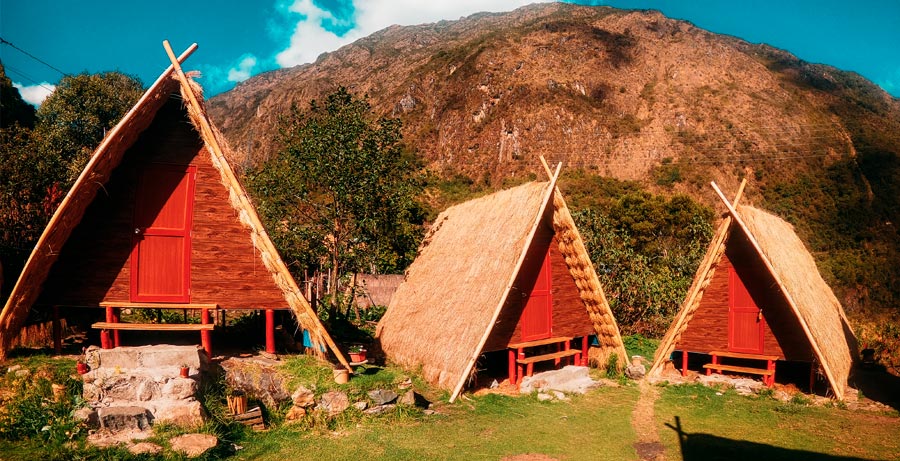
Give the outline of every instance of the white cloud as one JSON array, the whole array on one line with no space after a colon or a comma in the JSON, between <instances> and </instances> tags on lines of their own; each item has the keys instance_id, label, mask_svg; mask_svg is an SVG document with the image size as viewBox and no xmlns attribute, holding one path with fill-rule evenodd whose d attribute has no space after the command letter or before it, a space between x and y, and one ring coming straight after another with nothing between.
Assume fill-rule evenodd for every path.
<instances>
[{"instance_id":1,"label":"white cloud","mask_svg":"<svg viewBox=\"0 0 900 461\"><path fill-rule=\"evenodd\" d=\"M277 63L282 67L289 67L314 61L321 53L335 50L340 47L391 25L409 25L435 22L441 20L453 20L479 12L495 12L508 11L535 2L535 0L455 0L451 1L393 0L353 0L355 13L353 20L354 27L340 37L325 29L322 24L339 22L330 12L315 6L311 0L295 0L289 8L290 12L302 14L305 18L298 22L291 38L289 47L276 56Z\"/></svg>"},{"instance_id":2,"label":"white cloud","mask_svg":"<svg viewBox=\"0 0 900 461\"><path fill-rule=\"evenodd\" d=\"M27 86L14 82L13 86L18 89L23 100L35 106L40 106L45 99L55 90L56 86L47 82L43 82L35 85Z\"/></svg>"},{"instance_id":3,"label":"white cloud","mask_svg":"<svg viewBox=\"0 0 900 461\"><path fill-rule=\"evenodd\" d=\"M252 55L245 55L236 66L230 69L227 74L227 80L230 82L241 82L249 78L252 74L252 70L257 64L257 58Z\"/></svg>"}]
</instances>

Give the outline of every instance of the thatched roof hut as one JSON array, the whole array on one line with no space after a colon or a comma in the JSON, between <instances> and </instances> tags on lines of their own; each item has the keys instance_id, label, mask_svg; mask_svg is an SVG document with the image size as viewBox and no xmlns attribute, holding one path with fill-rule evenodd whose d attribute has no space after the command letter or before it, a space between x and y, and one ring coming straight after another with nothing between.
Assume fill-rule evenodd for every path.
<instances>
[{"instance_id":1,"label":"thatched roof hut","mask_svg":"<svg viewBox=\"0 0 900 461\"><path fill-rule=\"evenodd\" d=\"M544 286L552 297L552 323L544 335L584 336L596 333L604 357L614 353L624 360L625 352L619 331L590 260L564 200L557 188L553 182L533 182L453 206L440 214L422 243L419 255L409 269L378 326L376 336L389 359L409 369L421 369L425 379L452 392L451 399L455 399L472 373L475 362L482 353L504 350L510 344L528 338L521 321L525 307L537 286L538 273L545 269L551 276Z\"/></svg>"},{"instance_id":2,"label":"thatched roof hut","mask_svg":"<svg viewBox=\"0 0 900 461\"><path fill-rule=\"evenodd\" d=\"M34 304L61 306L97 307L101 302L210 303L223 308L290 309L317 345L328 345L341 362L346 362L308 304L263 227L255 209L230 165L231 153L219 132L211 125L204 107L201 88L182 73L179 63L197 48L195 44L173 62L115 127L105 137L45 228L0 314L0 360L6 353ZM151 228L163 229L151 235Z\"/></svg>"},{"instance_id":3,"label":"thatched roof hut","mask_svg":"<svg viewBox=\"0 0 900 461\"><path fill-rule=\"evenodd\" d=\"M388 306L395 292L403 280L403 275L397 274L357 274L354 280L354 284L355 302L358 307L366 308L370 308L374 306Z\"/></svg>"},{"instance_id":4,"label":"thatched roof hut","mask_svg":"<svg viewBox=\"0 0 900 461\"><path fill-rule=\"evenodd\" d=\"M750 206L732 206L722 197L729 211L713 240L678 315L657 350L650 373L659 374L673 350L703 353L718 350L746 351L748 347L756 353L778 356L780 360L817 363L835 396L840 400L844 396L851 367L856 356L856 342L841 304L821 276L811 255L790 224L773 215ZM743 320L738 310L750 305L748 327L739 325ZM745 335L746 327L759 334Z\"/></svg>"}]
</instances>

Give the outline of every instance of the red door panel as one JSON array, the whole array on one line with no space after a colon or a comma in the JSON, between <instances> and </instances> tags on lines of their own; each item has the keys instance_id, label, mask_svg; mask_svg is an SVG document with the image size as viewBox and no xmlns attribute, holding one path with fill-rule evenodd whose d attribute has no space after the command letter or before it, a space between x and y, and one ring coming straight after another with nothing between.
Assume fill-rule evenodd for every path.
<instances>
[{"instance_id":1,"label":"red door panel","mask_svg":"<svg viewBox=\"0 0 900 461\"><path fill-rule=\"evenodd\" d=\"M540 271L533 287L527 299L521 318L521 329L522 341L529 341L547 338L552 336L552 299L551 292L552 284L549 249L541 264Z\"/></svg>"},{"instance_id":2,"label":"red door panel","mask_svg":"<svg viewBox=\"0 0 900 461\"><path fill-rule=\"evenodd\" d=\"M192 166L154 164L149 165L140 172L137 185L134 216L134 241L131 259L131 302L190 302L190 237L196 168Z\"/></svg>"},{"instance_id":3,"label":"red door panel","mask_svg":"<svg viewBox=\"0 0 900 461\"><path fill-rule=\"evenodd\" d=\"M735 352L753 353L762 354L764 344L763 339L765 323L760 310L750 295L743 282L733 268L729 268L729 350Z\"/></svg>"}]
</instances>

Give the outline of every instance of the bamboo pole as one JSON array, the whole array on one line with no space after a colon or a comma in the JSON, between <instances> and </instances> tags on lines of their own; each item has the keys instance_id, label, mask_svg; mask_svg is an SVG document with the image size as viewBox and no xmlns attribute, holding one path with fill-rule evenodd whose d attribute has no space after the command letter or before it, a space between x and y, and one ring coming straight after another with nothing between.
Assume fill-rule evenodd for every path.
<instances>
[{"instance_id":1,"label":"bamboo pole","mask_svg":"<svg viewBox=\"0 0 900 461\"><path fill-rule=\"evenodd\" d=\"M722 200L736 223L740 226L762 260L775 281L778 287L791 307L815 352L818 359L828 378L837 399L843 400L844 389L836 385L837 382L829 365L825 360L820 348L811 331L806 321L800 312L795 301L779 277L767 255L763 251L755 236L750 231L735 209L727 200L717 185L713 182L711 184L721 200Z\"/></svg>"},{"instance_id":2,"label":"bamboo pole","mask_svg":"<svg viewBox=\"0 0 900 461\"><path fill-rule=\"evenodd\" d=\"M449 400L452 403L460 393L495 324L514 284L518 274L524 262L527 253L552 197L562 164L557 165L556 172L552 178L546 192L545 192L535 220L527 236L522 250L505 289L497 305L494 310L491 320L484 332L479 342L462 373L457 384L454 389Z\"/></svg>"},{"instance_id":3,"label":"bamboo pole","mask_svg":"<svg viewBox=\"0 0 900 461\"><path fill-rule=\"evenodd\" d=\"M302 309L311 322L317 327L319 335L327 344L340 362L348 371L353 371L349 364L319 320L317 315L303 298L299 288L287 269L266 232L253 207L252 203L229 166L216 137L207 119L201 115L199 119L201 132L213 152L223 166L220 171L228 182L235 186L236 195L248 217L263 238L257 239L269 255L274 255L274 263L280 272L287 275L284 279L295 296L288 299L289 305L292 298L296 298ZM188 101L199 114L203 114L202 107L196 97L167 40L162 43L172 63L176 75L181 84L185 88ZM299 312L294 313L299 316Z\"/></svg>"}]
</instances>

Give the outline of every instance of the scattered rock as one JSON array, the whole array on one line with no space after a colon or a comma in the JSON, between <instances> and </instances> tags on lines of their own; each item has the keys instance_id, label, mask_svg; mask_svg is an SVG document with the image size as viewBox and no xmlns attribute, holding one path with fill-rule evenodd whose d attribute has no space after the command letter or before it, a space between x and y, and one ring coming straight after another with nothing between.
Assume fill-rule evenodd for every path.
<instances>
[{"instance_id":1,"label":"scattered rock","mask_svg":"<svg viewBox=\"0 0 900 461\"><path fill-rule=\"evenodd\" d=\"M432 415L436 414L436 412L435 410L427 409L422 412L426 415Z\"/></svg>"},{"instance_id":2,"label":"scattered rock","mask_svg":"<svg viewBox=\"0 0 900 461\"><path fill-rule=\"evenodd\" d=\"M375 389L377 390L369 391L368 394L369 398L372 399L374 406L378 406L388 404L394 402L398 398L398 394L390 390L380 389Z\"/></svg>"},{"instance_id":3,"label":"scattered rock","mask_svg":"<svg viewBox=\"0 0 900 461\"><path fill-rule=\"evenodd\" d=\"M300 385L294 392L291 397L294 405L305 408L315 405L315 395L313 391L309 389L302 385Z\"/></svg>"},{"instance_id":4,"label":"scattered rock","mask_svg":"<svg viewBox=\"0 0 900 461\"><path fill-rule=\"evenodd\" d=\"M499 383L495 378L491 383L489 387L491 389L495 389L499 387Z\"/></svg>"},{"instance_id":5,"label":"scattered rock","mask_svg":"<svg viewBox=\"0 0 900 461\"><path fill-rule=\"evenodd\" d=\"M399 398L398 403L402 405L415 406L416 402L416 398L414 390L408 390L403 396Z\"/></svg>"},{"instance_id":6,"label":"scattered rock","mask_svg":"<svg viewBox=\"0 0 900 461\"><path fill-rule=\"evenodd\" d=\"M23 378L28 376L31 374L30 370L26 369L19 369L14 372L14 375L18 378Z\"/></svg>"},{"instance_id":7,"label":"scattered rock","mask_svg":"<svg viewBox=\"0 0 900 461\"><path fill-rule=\"evenodd\" d=\"M206 415L199 401L193 399L189 400L178 400L163 399L149 402L148 406L151 410L157 422L164 422L184 427L196 427L203 424Z\"/></svg>"},{"instance_id":8,"label":"scattered rock","mask_svg":"<svg viewBox=\"0 0 900 461\"><path fill-rule=\"evenodd\" d=\"M346 410L350 405L348 396L344 392L338 391L332 391L323 395L318 405L323 408L327 412L329 416L334 416Z\"/></svg>"},{"instance_id":9,"label":"scattered rock","mask_svg":"<svg viewBox=\"0 0 900 461\"><path fill-rule=\"evenodd\" d=\"M554 390L550 392L557 400L568 401L569 399L564 393L559 391Z\"/></svg>"},{"instance_id":10,"label":"scattered rock","mask_svg":"<svg viewBox=\"0 0 900 461\"><path fill-rule=\"evenodd\" d=\"M158 454L162 452L162 447L153 443L147 442L140 442L135 444L128 447L128 451L133 454L137 455L142 454Z\"/></svg>"},{"instance_id":11,"label":"scattered rock","mask_svg":"<svg viewBox=\"0 0 900 461\"><path fill-rule=\"evenodd\" d=\"M635 365L631 365L627 367L625 371L625 375L630 378L635 380L643 378L646 374L646 367L642 364L637 364Z\"/></svg>"},{"instance_id":12,"label":"scattered rock","mask_svg":"<svg viewBox=\"0 0 900 461\"><path fill-rule=\"evenodd\" d=\"M187 434L176 437L169 440L172 450L183 453L190 458L199 456L217 445L218 441L217 437L207 434L198 434Z\"/></svg>"},{"instance_id":13,"label":"scattered rock","mask_svg":"<svg viewBox=\"0 0 900 461\"><path fill-rule=\"evenodd\" d=\"M77 410L73 413L73 417L76 421L80 421L90 428L99 428L100 424L97 411L92 408L88 407L84 407Z\"/></svg>"},{"instance_id":14,"label":"scattered rock","mask_svg":"<svg viewBox=\"0 0 900 461\"><path fill-rule=\"evenodd\" d=\"M368 403L364 401L360 401L353 404L353 405L356 409L361 411L366 410L367 406L368 408Z\"/></svg>"},{"instance_id":15,"label":"scattered rock","mask_svg":"<svg viewBox=\"0 0 900 461\"><path fill-rule=\"evenodd\" d=\"M397 406L394 404L387 404L383 405L375 406L362 412L368 415L375 415L383 413L392 410Z\"/></svg>"},{"instance_id":16,"label":"scattered rock","mask_svg":"<svg viewBox=\"0 0 900 461\"><path fill-rule=\"evenodd\" d=\"M17 371L22 369L22 366L20 365L12 365L14 366L10 366L7 370L7 373L13 373Z\"/></svg>"},{"instance_id":17,"label":"scattered rock","mask_svg":"<svg viewBox=\"0 0 900 461\"><path fill-rule=\"evenodd\" d=\"M292 406L285 416L285 419L289 421L296 421L301 419L306 416L307 412L305 408L296 405Z\"/></svg>"},{"instance_id":18,"label":"scattered rock","mask_svg":"<svg viewBox=\"0 0 900 461\"><path fill-rule=\"evenodd\" d=\"M412 385L412 380L409 378L405 378L402 382L398 384L398 388L402 390L409 389Z\"/></svg>"},{"instance_id":19,"label":"scattered rock","mask_svg":"<svg viewBox=\"0 0 900 461\"><path fill-rule=\"evenodd\" d=\"M154 432L150 429L146 430L140 430L132 429L115 432L103 429L89 434L86 440L91 445L103 448L123 444L129 444L134 440L143 440L152 436Z\"/></svg>"},{"instance_id":20,"label":"scattered rock","mask_svg":"<svg viewBox=\"0 0 900 461\"><path fill-rule=\"evenodd\" d=\"M194 379L177 377L170 379L162 386L161 394L167 398L174 399L188 399L193 397L197 393L198 387L198 383Z\"/></svg>"},{"instance_id":21,"label":"scattered rock","mask_svg":"<svg viewBox=\"0 0 900 461\"><path fill-rule=\"evenodd\" d=\"M553 396L549 395L551 394L542 393L538 393L537 395L537 399L540 401L548 401L553 399Z\"/></svg>"},{"instance_id":22,"label":"scattered rock","mask_svg":"<svg viewBox=\"0 0 900 461\"><path fill-rule=\"evenodd\" d=\"M134 406L122 406L118 407L112 407L100 408L98 411L98 417L101 428L114 432L128 430L133 430L142 431L149 428L151 424L152 418L151 414L146 408Z\"/></svg>"}]
</instances>

